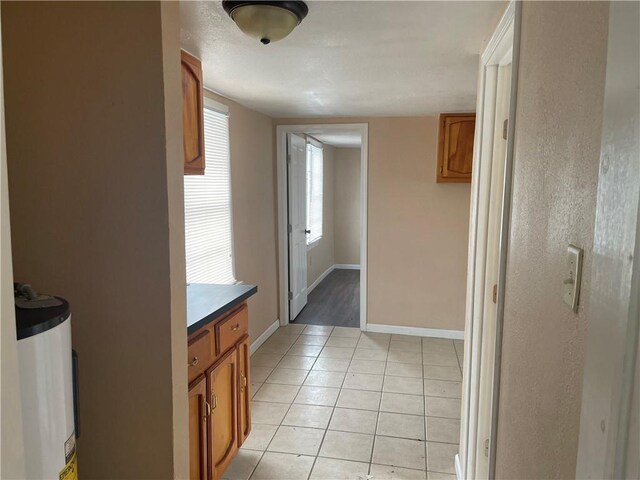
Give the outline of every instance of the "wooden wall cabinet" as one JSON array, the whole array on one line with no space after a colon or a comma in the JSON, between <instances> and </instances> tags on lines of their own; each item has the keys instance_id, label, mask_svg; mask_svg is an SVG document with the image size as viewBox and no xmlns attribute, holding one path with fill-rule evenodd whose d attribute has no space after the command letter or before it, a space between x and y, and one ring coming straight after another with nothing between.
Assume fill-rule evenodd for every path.
<instances>
[{"instance_id":1,"label":"wooden wall cabinet","mask_svg":"<svg viewBox=\"0 0 640 480\"><path fill-rule=\"evenodd\" d=\"M184 167L184 174L204 174L205 168L204 133L202 68L200 60L186 52L182 50L181 55L182 89L183 133Z\"/></svg>"},{"instance_id":2,"label":"wooden wall cabinet","mask_svg":"<svg viewBox=\"0 0 640 480\"><path fill-rule=\"evenodd\" d=\"M251 430L250 401L250 343L248 333L248 306L244 303L238 307L227 313L190 335L188 340L189 402L190 480L219 480Z\"/></svg>"},{"instance_id":3,"label":"wooden wall cabinet","mask_svg":"<svg viewBox=\"0 0 640 480\"><path fill-rule=\"evenodd\" d=\"M437 183L471 183L473 151L476 113L442 113L439 118Z\"/></svg>"}]
</instances>

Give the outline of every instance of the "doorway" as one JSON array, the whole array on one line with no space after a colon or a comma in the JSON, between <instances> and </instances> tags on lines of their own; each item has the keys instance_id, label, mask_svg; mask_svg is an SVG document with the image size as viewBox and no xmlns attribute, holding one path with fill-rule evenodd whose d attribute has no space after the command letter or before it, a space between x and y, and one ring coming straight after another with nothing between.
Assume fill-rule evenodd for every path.
<instances>
[{"instance_id":1,"label":"doorway","mask_svg":"<svg viewBox=\"0 0 640 480\"><path fill-rule=\"evenodd\" d=\"M290 125L277 127L278 215L281 326L290 323L355 327L366 331L367 211L367 166L368 124L327 124L323 125Z\"/></svg>"}]
</instances>

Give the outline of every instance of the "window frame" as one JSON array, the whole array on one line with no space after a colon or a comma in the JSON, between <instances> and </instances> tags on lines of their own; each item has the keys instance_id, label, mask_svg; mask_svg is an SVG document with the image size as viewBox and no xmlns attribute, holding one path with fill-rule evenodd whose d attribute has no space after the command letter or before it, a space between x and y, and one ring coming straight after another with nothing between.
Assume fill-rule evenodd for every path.
<instances>
[{"instance_id":1,"label":"window frame","mask_svg":"<svg viewBox=\"0 0 640 480\"><path fill-rule=\"evenodd\" d=\"M215 100L205 95L203 97L203 110L209 110L227 117L228 156L229 166L229 213L230 235L231 272L232 282L227 284L231 285L243 283L237 279L236 273L235 250L234 232L233 211L233 196L232 173L231 150L231 118L229 106ZM205 158L205 175L206 173L206 156ZM188 285L191 283L187 281L186 284ZM186 234L185 236L185 244L186 242ZM206 145L205 152L206 154Z\"/></svg>"},{"instance_id":2,"label":"window frame","mask_svg":"<svg viewBox=\"0 0 640 480\"><path fill-rule=\"evenodd\" d=\"M306 249L309 251L318 246L324 235L324 210L325 200L324 195L325 191L324 164L324 144L323 144L314 138L308 135L305 135L307 146L305 150L305 156L306 162L305 169L305 173L307 172L309 159L308 152L308 146L310 145L321 150L322 154L322 191L321 214L321 221L320 223L322 231L321 235L310 242L306 243ZM308 195L305 195L305 207L308 212ZM309 226L307 217L307 227Z\"/></svg>"}]
</instances>

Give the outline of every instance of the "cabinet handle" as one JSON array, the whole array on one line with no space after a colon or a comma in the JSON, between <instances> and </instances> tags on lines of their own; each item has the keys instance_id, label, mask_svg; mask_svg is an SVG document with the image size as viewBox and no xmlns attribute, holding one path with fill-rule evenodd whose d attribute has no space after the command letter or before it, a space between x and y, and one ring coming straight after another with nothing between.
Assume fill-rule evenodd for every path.
<instances>
[{"instance_id":1,"label":"cabinet handle","mask_svg":"<svg viewBox=\"0 0 640 480\"><path fill-rule=\"evenodd\" d=\"M217 407L217 396L212 391L211 398L211 404L210 409L213 410Z\"/></svg>"},{"instance_id":2,"label":"cabinet handle","mask_svg":"<svg viewBox=\"0 0 640 480\"><path fill-rule=\"evenodd\" d=\"M210 416L211 412L211 405L207 402L205 401L205 417L205 421L207 416Z\"/></svg>"},{"instance_id":3,"label":"cabinet handle","mask_svg":"<svg viewBox=\"0 0 640 480\"><path fill-rule=\"evenodd\" d=\"M237 324L236 325L232 327L232 331L236 331L239 330L240 326L239 323Z\"/></svg>"},{"instance_id":4,"label":"cabinet handle","mask_svg":"<svg viewBox=\"0 0 640 480\"><path fill-rule=\"evenodd\" d=\"M247 378L244 373L241 373L242 386L245 387L247 386Z\"/></svg>"},{"instance_id":5,"label":"cabinet handle","mask_svg":"<svg viewBox=\"0 0 640 480\"><path fill-rule=\"evenodd\" d=\"M196 356L194 356L191 362L187 364L190 366L196 366L198 363L198 357Z\"/></svg>"}]
</instances>

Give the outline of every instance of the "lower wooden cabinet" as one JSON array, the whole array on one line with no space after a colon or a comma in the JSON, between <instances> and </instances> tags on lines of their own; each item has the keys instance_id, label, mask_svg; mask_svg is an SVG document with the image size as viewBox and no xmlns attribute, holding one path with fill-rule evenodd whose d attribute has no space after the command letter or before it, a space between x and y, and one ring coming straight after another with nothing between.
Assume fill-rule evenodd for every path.
<instances>
[{"instance_id":1,"label":"lower wooden cabinet","mask_svg":"<svg viewBox=\"0 0 640 480\"><path fill-rule=\"evenodd\" d=\"M249 337L245 337L245 339L239 343L237 349L239 378L238 380L239 384L238 436L240 446L248 436L251 430L251 423L250 406L251 402L250 391L250 374L249 370L250 346Z\"/></svg>"},{"instance_id":2,"label":"lower wooden cabinet","mask_svg":"<svg viewBox=\"0 0 640 480\"><path fill-rule=\"evenodd\" d=\"M219 480L251 430L250 401L250 342L247 333L212 360L212 364L205 367L205 372L191 383L189 389L189 426L190 480ZM234 325L246 317L246 304L239 309L221 317L220 323L232 321ZM190 345L203 334L199 330L189 337Z\"/></svg>"},{"instance_id":3,"label":"lower wooden cabinet","mask_svg":"<svg viewBox=\"0 0 640 480\"><path fill-rule=\"evenodd\" d=\"M211 466L214 480L219 478L233 458L238 448L238 386L237 353L235 349L230 352L211 369L207 373L210 396L211 411L209 428L211 443L210 447L211 457Z\"/></svg>"},{"instance_id":4,"label":"lower wooden cabinet","mask_svg":"<svg viewBox=\"0 0 640 480\"><path fill-rule=\"evenodd\" d=\"M206 377L203 374L199 379L195 380L190 386L188 395L189 409L189 450L190 478L193 480L208 480L208 435L209 405L207 399Z\"/></svg>"}]
</instances>

